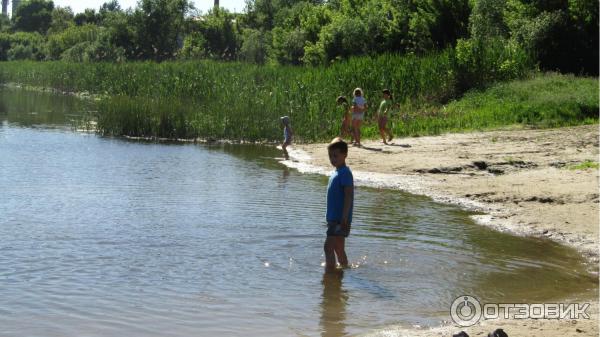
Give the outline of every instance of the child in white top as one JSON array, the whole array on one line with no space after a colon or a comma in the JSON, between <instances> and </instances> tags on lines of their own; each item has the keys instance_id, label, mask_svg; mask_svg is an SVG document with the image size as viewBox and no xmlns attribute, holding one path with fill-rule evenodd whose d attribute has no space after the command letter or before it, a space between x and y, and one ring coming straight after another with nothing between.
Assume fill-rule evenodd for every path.
<instances>
[{"instance_id":1,"label":"child in white top","mask_svg":"<svg viewBox=\"0 0 600 337\"><path fill-rule=\"evenodd\" d=\"M360 129L362 122L364 118L364 114L367 108L367 101L364 99L362 89L357 87L354 91L354 97L352 101L353 123L353 130L354 134L355 146L361 146L360 139Z\"/></svg>"}]
</instances>

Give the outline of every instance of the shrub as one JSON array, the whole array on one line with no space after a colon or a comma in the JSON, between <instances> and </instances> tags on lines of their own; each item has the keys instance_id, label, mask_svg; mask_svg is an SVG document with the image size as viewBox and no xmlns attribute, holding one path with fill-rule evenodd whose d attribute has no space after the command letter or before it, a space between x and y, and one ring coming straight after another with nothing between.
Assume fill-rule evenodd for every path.
<instances>
[{"instance_id":1,"label":"shrub","mask_svg":"<svg viewBox=\"0 0 600 337\"><path fill-rule=\"evenodd\" d=\"M48 58L54 60L60 59L63 53L69 49L77 45L85 42L90 43L94 42L98 37L100 29L98 26L92 25L85 25L81 26L72 26L59 33L49 35L47 44Z\"/></svg>"},{"instance_id":2,"label":"shrub","mask_svg":"<svg viewBox=\"0 0 600 337\"><path fill-rule=\"evenodd\" d=\"M44 52L43 48L44 44L44 40L42 35L38 33L17 32L13 34L4 33L0 33L0 60L4 61L9 60L39 60L43 58Z\"/></svg>"},{"instance_id":3,"label":"shrub","mask_svg":"<svg viewBox=\"0 0 600 337\"><path fill-rule=\"evenodd\" d=\"M479 39L459 40L456 47L455 58L457 73L459 90L464 91L472 87L482 87L498 81L506 80L523 76L532 68L532 61L529 55L516 43L500 38L491 38L483 40Z\"/></svg>"},{"instance_id":4,"label":"shrub","mask_svg":"<svg viewBox=\"0 0 600 337\"><path fill-rule=\"evenodd\" d=\"M207 56L206 51L206 41L204 37L201 33L197 32L192 33L187 35L184 40L182 49L178 52L178 58L186 60L200 59Z\"/></svg>"},{"instance_id":5,"label":"shrub","mask_svg":"<svg viewBox=\"0 0 600 337\"><path fill-rule=\"evenodd\" d=\"M238 58L243 61L258 64L264 64L266 60L267 56L266 43L264 34L258 30L247 29L243 31L242 40L242 44L239 53Z\"/></svg>"}]
</instances>

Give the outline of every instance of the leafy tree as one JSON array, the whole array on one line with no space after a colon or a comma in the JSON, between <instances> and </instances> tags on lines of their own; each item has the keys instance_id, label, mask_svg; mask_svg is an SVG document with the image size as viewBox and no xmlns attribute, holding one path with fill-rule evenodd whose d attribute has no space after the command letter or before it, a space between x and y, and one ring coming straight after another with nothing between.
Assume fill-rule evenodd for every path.
<instances>
[{"instance_id":1,"label":"leafy tree","mask_svg":"<svg viewBox=\"0 0 600 337\"><path fill-rule=\"evenodd\" d=\"M233 14L221 8L213 9L206 14L188 15L193 8L188 0L139 0L135 10L122 10L117 0L108 0L98 10L90 9L76 15L68 8L55 7L50 0L26 0L17 10L11 24L7 17L0 17L0 60L15 59L61 59L73 61L128 60L153 60L210 58L221 60L237 60L261 64L269 61L281 64L306 65L326 64L336 60L364 54L375 55L388 52L421 54L455 47L455 61L462 73L456 79L466 87L474 83L483 84L487 81L512 77L522 71L518 64L528 64L532 58L541 69L598 75L598 0L247 0L245 14ZM480 77L491 73L490 78ZM22 35L8 34L15 31Z\"/></svg>"},{"instance_id":2,"label":"leafy tree","mask_svg":"<svg viewBox=\"0 0 600 337\"><path fill-rule=\"evenodd\" d=\"M0 15L0 32L8 32L12 27L10 19L6 16L4 15Z\"/></svg>"},{"instance_id":3,"label":"leafy tree","mask_svg":"<svg viewBox=\"0 0 600 337\"><path fill-rule=\"evenodd\" d=\"M557 70L565 72L598 74L598 13L597 0L541 1L508 0L505 15L505 19L510 30L511 38L521 45L539 62L540 68L548 70Z\"/></svg>"},{"instance_id":4,"label":"leafy tree","mask_svg":"<svg viewBox=\"0 0 600 337\"><path fill-rule=\"evenodd\" d=\"M48 30L52 21L52 13L54 9L54 5L53 1L39 0L30 0L21 4L16 11L14 21L14 29L18 31L33 32L38 32L44 35Z\"/></svg>"},{"instance_id":5,"label":"leafy tree","mask_svg":"<svg viewBox=\"0 0 600 337\"><path fill-rule=\"evenodd\" d=\"M52 18L50 26L48 33L57 33L63 31L73 25L74 25L74 17L72 9L69 7L56 7L52 12Z\"/></svg>"},{"instance_id":6,"label":"leafy tree","mask_svg":"<svg viewBox=\"0 0 600 337\"><path fill-rule=\"evenodd\" d=\"M25 59L32 60L41 60L44 55L43 47L44 45L44 40L43 36L36 32L32 33L26 32L17 32L12 34L4 33L0 33L0 61L13 60L21 60Z\"/></svg>"},{"instance_id":7,"label":"leafy tree","mask_svg":"<svg viewBox=\"0 0 600 337\"><path fill-rule=\"evenodd\" d=\"M88 41L83 41L72 46L66 50L61 54L60 59L67 62L85 62L89 61L89 54L88 50L91 48L92 42Z\"/></svg>"},{"instance_id":8,"label":"leafy tree","mask_svg":"<svg viewBox=\"0 0 600 337\"><path fill-rule=\"evenodd\" d=\"M431 34L430 28L433 24L435 19L432 13L422 10L418 10L409 14L408 29L406 44L406 50L411 53L422 54L429 50L433 50L434 43Z\"/></svg>"},{"instance_id":9,"label":"leafy tree","mask_svg":"<svg viewBox=\"0 0 600 337\"><path fill-rule=\"evenodd\" d=\"M252 63L261 64L265 63L267 56L266 40L265 35L261 31L253 29L247 29L243 31L242 38L242 44L240 48L238 56L240 60Z\"/></svg>"},{"instance_id":10,"label":"leafy tree","mask_svg":"<svg viewBox=\"0 0 600 337\"><path fill-rule=\"evenodd\" d=\"M192 32L185 37L183 44L183 46L178 55L179 58L189 60L198 59L206 57L206 41L203 35L199 32Z\"/></svg>"},{"instance_id":11,"label":"leafy tree","mask_svg":"<svg viewBox=\"0 0 600 337\"><path fill-rule=\"evenodd\" d=\"M117 0L111 0L107 2L106 2L101 6L99 11L100 15L104 15L107 13L121 12L123 10L122 9Z\"/></svg>"},{"instance_id":12,"label":"leafy tree","mask_svg":"<svg viewBox=\"0 0 600 337\"><path fill-rule=\"evenodd\" d=\"M485 86L492 82L522 77L525 73L531 69L532 63L530 57L519 44L500 37L495 38L458 40L455 50L455 68L458 69L457 77L459 92L463 92L469 88Z\"/></svg>"},{"instance_id":13,"label":"leafy tree","mask_svg":"<svg viewBox=\"0 0 600 337\"><path fill-rule=\"evenodd\" d=\"M328 6L312 4L304 7L300 14L299 19L300 26L305 33L308 41L312 42L316 42L318 40L320 31L321 31L322 27L330 23L332 18L332 13Z\"/></svg>"},{"instance_id":14,"label":"leafy tree","mask_svg":"<svg viewBox=\"0 0 600 337\"><path fill-rule=\"evenodd\" d=\"M104 30L90 47L88 50L88 59L91 61L102 61L123 62L127 60L126 49L120 46L116 46L112 43L111 36L108 30Z\"/></svg>"},{"instance_id":15,"label":"leafy tree","mask_svg":"<svg viewBox=\"0 0 600 337\"><path fill-rule=\"evenodd\" d=\"M484 40L490 38L502 37L504 38L508 37L508 33L509 31L504 16L504 11L506 7L506 0L477 0L476 2L469 20L471 38Z\"/></svg>"},{"instance_id":16,"label":"leafy tree","mask_svg":"<svg viewBox=\"0 0 600 337\"><path fill-rule=\"evenodd\" d=\"M12 34L4 32L0 32L0 61L6 61L8 57L8 51L10 50L11 46Z\"/></svg>"},{"instance_id":17,"label":"leafy tree","mask_svg":"<svg viewBox=\"0 0 600 337\"><path fill-rule=\"evenodd\" d=\"M274 19L279 7L279 1L275 0L250 0L246 2L246 10L247 14L246 16L246 20L249 26L258 29L270 31L274 28Z\"/></svg>"},{"instance_id":18,"label":"leafy tree","mask_svg":"<svg viewBox=\"0 0 600 337\"><path fill-rule=\"evenodd\" d=\"M47 58L54 60L59 60L64 52L78 44L87 43L86 45L88 45L96 40L100 29L94 25L85 25L83 26L72 26L59 33L53 34L48 36L47 49Z\"/></svg>"},{"instance_id":19,"label":"leafy tree","mask_svg":"<svg viewBox=\"0 0 600 337\"><path fill-rule=\"evenodd\" d=\"M278 63L283 64L300 65L304 56L304 49L306 41L305 33L300 29L296 29L289 31L279 27L277 27L272 30L272 47L270 51L270 55L271 59L276 60Z\"/></svg>"},{"instance_id":20,"label":"leafy tree","mask_svg":"<svg viewBox=\"0 0 600 337\"><path fill-rule=\"evenodd\" d=\"M207 55L212 58L227 60L235 60L237 57L239 38L234 16L226 10L222 9L214 9L209 12L199 24L199 30L203 35L206 41L205 47Z\"/></svg>"},{"instance_id":21,"label":"leafy tree","mask_svg":"<svg viewBox=\"0 0 600 337\"><path fill-rule=\"evenodd\" d=\"M112 0L110 1L105 3L100 7L97 17L98 15L98 20L99 24L103 24L104 25L107 20L111 17L117 15L123 14L124 13L121 7L117 1L118 0Z\"/></svg>"},{"instance_id":22,"label":"leafy tree","mask_svg":"<svg viewBox=\"0 0 600 337\"><path fill-rule=\"evenodd\" d=\"M431 37L432 41L437 49L442 49L448 46L455 46L457 39L468 37L468 24L471 13L471 8L469 0L429 0L430 5L434 15L434 20L430 27Z\"/></svg>"},{"instance_id":23,"label":"leafy tree","mask_svg":"<svg viewBox=\"0 0 600 337\"><path fill-rule=\"evenodd\" d=\"M85 9L83 13L79 13L75 15L74 20L75 24L80 26L88 24L98 24L100 21L100 17L96 12L94 9L88 9L90 8L86 9Z\"/></svg>"},{"instance_id":24,"label":"leafy tree","mask_svg":"<svg viewBox=\"0 0 600 337\"><path fill-rule=\"evenodd\" d=\"M143 59L151 59L159 61L171 58L176 55L180 40L180 35L183 29L185 15L191 7L190 3L186 0L140 0L137 7L132 16L131 23L134 32L136 49L136 58Z\"/></svg>"},{"instance_id":25,"label":"leafy tree","mask_svg":"<svg viewBox=\"0 0 600 337\"><path fill-rule=\"evenodd\" d=\"M375 54L392 50L398 50L401 46L401 27L404 25L398 20L402 20L402 14L394 7L390 1L369 1L362 7L360 16L365 26L365 36L366 48L369 53Z\"/></svg>"},{"instance_id":26,"label":"leafy tree","mask_svg":"<svg viewBox=\"0 0 600 337\"><path fill-rule=\"evenodd\" d=\"M134 28L131 24L131 17L127 13L120 11L115 11L104 14L103 24L106 28L102 37L106 39L106 44L118 50L119 57L125 57L128 59L133 59L141 57L135 53L139 52L135 44L136 38Z\"/></svg>"},{"instance_id":27,"label":"leafy tree","mask_svg":"<svg viewBox=\"0 0 600 337\"><path fill-rule=\"evenodd\" d=\"M362 21L356 18L338 15L334 17L331 23L321 29L319 42L323 49L326 61L330 61L339 58L344 58L353 55L359 55L364 53L366 48L366 30Z\"/></svg>"}]
</instances>

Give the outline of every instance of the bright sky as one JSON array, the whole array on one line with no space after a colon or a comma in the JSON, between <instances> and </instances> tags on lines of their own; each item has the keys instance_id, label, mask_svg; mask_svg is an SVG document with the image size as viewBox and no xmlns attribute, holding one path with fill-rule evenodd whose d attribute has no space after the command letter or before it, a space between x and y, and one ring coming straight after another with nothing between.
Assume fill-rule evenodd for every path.
<instances>
[{"instance_id":1,"label":"bright sky","mask_svg":"<svg viewBox=\"0 0 600 337\"><path fill-rule=\"evenodd\" d=\"M53 0L55 6L65 7L70 6L74 13L82 12L87 8L92 8L98 10L103 3L108 2L108 0ZM220 6L232 11L241 12L245 9L245 0L219 0ZM191 2L194 4L195 8L200 10L205 13L214 5L214 0L192 0ZM120 6L124 9L136 7L137 0L118 0ZM9 1L12 6L12 1L10 0ZM12 11L9 7L9 13Z\"/></svg>"}]
</instances>

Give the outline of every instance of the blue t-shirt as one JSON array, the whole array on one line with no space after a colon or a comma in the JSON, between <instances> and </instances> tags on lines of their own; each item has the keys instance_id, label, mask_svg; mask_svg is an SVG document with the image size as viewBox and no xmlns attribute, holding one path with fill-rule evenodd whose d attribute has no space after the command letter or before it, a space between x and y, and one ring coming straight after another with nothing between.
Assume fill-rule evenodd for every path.
<instances>
[{"instance_id":1,"label":"blue t-shirt","mask_svg":"<svg viewBox=\"0 0 600 337\"><path fill-rule=\"evenodd\" d=\"M345 198L344 189L346 187L353 187L353 176L351 170L346 166L342 166L331 173L329 180L327 191L327 205L326 220L338 222L341 221L344 204L344 196ZM348 217L348 222L351 223L352 219L353 205L352 201Z\"/></svg>"}]
</instances>

